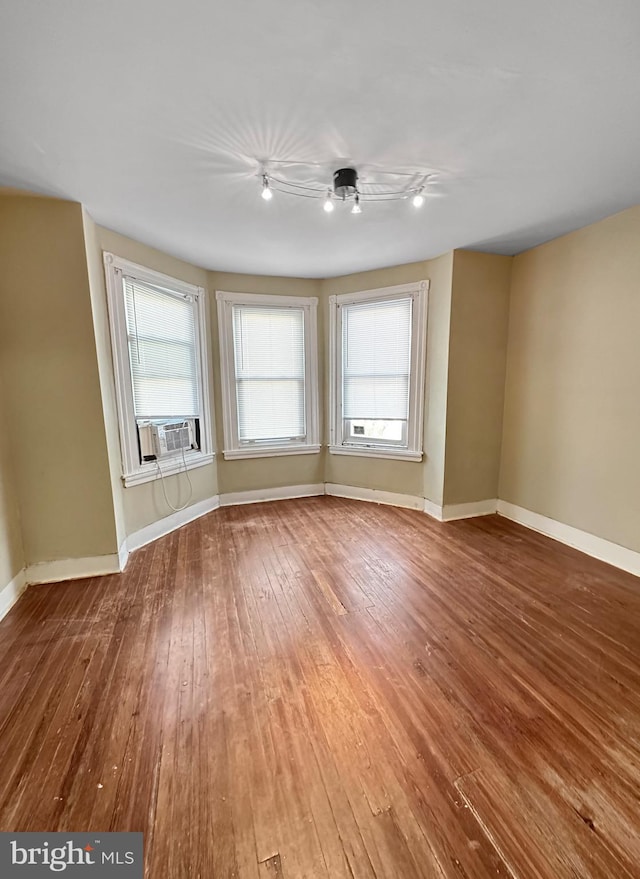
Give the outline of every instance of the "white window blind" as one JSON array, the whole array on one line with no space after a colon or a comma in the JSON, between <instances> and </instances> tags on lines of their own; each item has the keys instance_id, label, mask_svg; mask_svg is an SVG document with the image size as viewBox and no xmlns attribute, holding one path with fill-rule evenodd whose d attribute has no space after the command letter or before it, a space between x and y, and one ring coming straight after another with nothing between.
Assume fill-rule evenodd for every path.
<instances>
[{"instance_id":1,"label":"white window blind","mask_svg":"<svg viewBox=\"0 0 640 879\"><path fill-rule=\"evenodd\" d=\"M302 440L306 437L305 398L305 349L303 308L236 304L233 308L233 333L238 424L238 438L241 443L293 439Z\"/></svg>"},{"instance_id":2,"label":"white window blind","mask_svg":"<svg viewBox=\"0 0 640 879\"><path fill-rule=\"evenodd\" d=\"M179 417L196 417L200 415L198 381L196 330L196 309L193 297L168 291L126 276L124 282L125 308L135 416L139 418L157 419Z\"/></svg>"},{"instance_id":3,"label":"white window blind","mask_svg":"<svg viewBox=\"0 0 640 879\"><path fill-rule=\"evenodd\" d=\"M381 419L406 421L408 417L411 362L412 298L342 305L342 343L343 419Z\"/></svg>"}]
</instances>

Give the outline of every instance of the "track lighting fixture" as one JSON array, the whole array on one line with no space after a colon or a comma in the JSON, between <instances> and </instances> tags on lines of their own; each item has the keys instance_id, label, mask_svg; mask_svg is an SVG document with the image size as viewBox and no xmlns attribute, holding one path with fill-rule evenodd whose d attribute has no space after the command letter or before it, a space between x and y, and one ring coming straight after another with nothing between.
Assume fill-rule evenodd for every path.
<instances>
[{"instance_id":1,"label":"track lighting fixture","mask_svg":"<svg viewBox=\"0 0 640 879\"><path fill-rule=\"evenodd\" d=\"M382 184L359 181L357 169L350 167L337 169L333 172L332 187L304 185L275 176L263 169L261 173L262 189L262 197L266 200L270 200L275 192L306 198L322 199L324 212L330 213L334 211L336 202L352 202L351 213L356 214L362 213L362 202L396 201L410 199L413 206L419 209L425 202L425 190L428 180L427 174L413 176L413 181L417 178L419 184L399 190L386 189Z\"/></svg>"}]
</instances>

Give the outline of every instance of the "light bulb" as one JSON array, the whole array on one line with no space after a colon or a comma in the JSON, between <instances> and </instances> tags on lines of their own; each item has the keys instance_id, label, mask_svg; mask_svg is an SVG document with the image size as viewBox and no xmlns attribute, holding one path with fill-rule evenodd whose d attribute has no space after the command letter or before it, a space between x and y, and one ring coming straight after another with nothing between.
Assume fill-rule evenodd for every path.
<instances>
[{"instance_id":1,"label":"light bulb","mask_svg":"<svg viewBox=\"0 0 640 879\"><path fill-rule=\"evenodd\" d=\"M352 214L360 214L362 211L359 201L359 197L358 193L356 193L354 203L352 208L351 211Z\"/></svg>"},{"instance_id":2,"label":"light bulb","mask_svg":"<svg viewBox=\"0 0 640 879\"><path fill-rule=\"evenodd\" d=\"M271 200L273 194L269 184L268 176L265 174L263 178L262 198L266 201Z\"/></svg>"},{"instance_id":3,"label":"light bulb","mask_svg":"<svg viewBox=\"0 0 640 879\"><path fill-rule=\"evenodd\" d=\"M331 197L331 193L327 192L323 207L325 212L329 213L334 210L334 205Z\"/></svg>"},{"instance_id":4,"label":"light bulb","mask_svg":"<svg viewBox=\"0 0 640 879\"><path fill-rule=\"evenodd\" d=\"M424 196L422 193L422 188L413 196L412 202L413 206L417 208L421 207L424 202Z\"/></svg>"}]
</instances>

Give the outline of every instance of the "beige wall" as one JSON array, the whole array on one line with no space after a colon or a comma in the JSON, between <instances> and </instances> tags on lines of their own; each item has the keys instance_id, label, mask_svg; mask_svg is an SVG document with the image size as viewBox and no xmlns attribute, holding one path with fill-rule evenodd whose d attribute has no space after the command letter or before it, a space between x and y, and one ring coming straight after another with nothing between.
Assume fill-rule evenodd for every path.
<instances>
[{"instance_id":1,"label":"beige wall","mask_svg":"<svg viewBox=\"0 0 640 879\"><path fill-rule=\"evenodd\" d=\"M118 550L104 432L80 205L44 198L1 197L0 208L0 356L12 442L17 490L19 494L26 564L61 559L108 555Z\"/></svg>"},{"instance_id":2,"label":"beige wall","mask_svg":"<svg viewBox=\"0 0 640 879\"><path fill-rule=\"evenodd\" d=\"M20 504L26 564L69 558L83 558L111 554L118 550L96 357L81 210L79 205L49 198L0 197L0 373L4 378L6 412L11 434L16 487Z\"/></svg>"},{"instance_id":3,"label":"beige wall","mask_svg":"<svg viewBox=\"0 0 640 879\"><path fill-rule=\"evenodd\" d=\"M640 468L638 457L640 430L640 348L637 336L640 325L640 207L634 208L515 257L513 269L500 492L500 498L637 551L640 547Z\"/></svg>"},{"instance_id":4,"label":"beige wall","mask_svg":"<svg viewBox=\"0 0 640 879\"><path fill-rule=\"evenodd\" d=\"M98 243L102 251L106 251L138 264L194 285L206 288L208 274L205 270L108 229L97 225L96 229Z\"/></svg>"},{"instance_id":5,"label":"beige wall","mask_svg":"<svg viewBox=\"0 0 640 879\"><path fill-rule=\"evenodd\" d=\"M215 418L217 429L217 462L220 493L226 493L286 486L324 483L323 469L324 465L324 453L306 455L294 455L225 461L222 452L224 445L222 419L218 323L215 291L254 293L311 297L321 297L321 282L316 280L257 276L239 274L210 272L209 277L210 305L212 332L212 355L214 363L214 384ZM323 399L323 385L322 380L324 359L321 342L323 336L324 310L320 301L318 308L319 370L319 399Z\"/></svg>"},{"instance_id":6,"label":"beige wall","mask_svg":"<svg viewBox=\"0 0 640 879\"><path fill-rule=\"evenodd\" d=\"M442 499L444 464L444 448L446 405L446 387L448 363L448 335L451 287L452 253L437 259L328 279L321 283L325 316L328 312L328 296L398 285L423 280L430 280L428 316L428 331L425 400L425 462L411 462L350 456L326 455L325 482L369 488L421 497L425 496L439 504ZM324 345L328 351L328 321L325 317ZM325 418L328 424L329 402L328 398L325 402Z\"/></svg>"},{"instance_id":7,"label":"beige wall","mask_svg":"<svg viewBox=\"0 0 640 879\"><path fill-rule=\"evenodd\" d=\"M17 488L15 482L9 435L9 426L2 382L0 376L0 592L25 566L24 548L23 548Z\"/></svg>"},{"instance_id":8,"label":"beige wall","mask_svg":"<svg viewBox=\"0 0 640 879\"><path fill-rule=\"evenodd\" d=\"M448 379L444 505L457 504L497 498L502 434L510 284L512 257L458 250L454 252Z\"/></svg>"},{"instance_id":9,"label":"beige wall","mask_svg":"<svg viewBox=\"0 0 640 879\"><path fill-rule=\"evenodd\" d=\"M102 252L106 251L141 265L203 288L207 289L208 276L206 271L104 228L97 226L93 237L86 247L93 252L92 263L102 262ZM171 508L164 499L162 485L159 480L125 488L118 477L117 491L121 499L126 534L131 535L140 529L172 514ZM192 486L190 504L213 498L218 492L216 462L189 471L188 478L184 473L165 477L165 491L172 506L179 507L186 503L190 492L189 479ZM97 306L97 336L103 340L108 328L105 324L108 316L105 307L104 272L98 277L97 269L95 287L100 287L101 304ZM109 347L102 344L99 348L102 381L108 386L107 392L110 396L113 386L113 369ZM118 432L117 417L113 398L106 405L106 416L111 445L111 457L113 466L115 432ZM117 447L116 468L119 476L121 469L120 451Z\"/></svg>"}]
</instances>

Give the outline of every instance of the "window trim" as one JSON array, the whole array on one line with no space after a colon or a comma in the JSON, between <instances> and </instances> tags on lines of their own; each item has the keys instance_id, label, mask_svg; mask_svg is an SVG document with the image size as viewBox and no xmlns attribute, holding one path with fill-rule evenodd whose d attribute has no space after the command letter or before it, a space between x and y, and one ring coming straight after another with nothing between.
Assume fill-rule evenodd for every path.
<instances>
[{"instance_id":1,"label":"window trim","mask_svg":"<svg viewBox=\"0 0 640 879\"><path fill-rule=\"evenodd\" d=\"M423 458L423 433L427 324L429 280L424 280L413 283L329 296L329 394L330 398L329 453L338 455L359 456L420 462ZM407 424L407 449L381 444L345 443L343 439L342 396L342 324L340 308L344 305L406 298L410 295L413 300L409 406Z\"/></svg>"},{"instance_id":2,"label":"window trim","mask_svg":"<svg viewBox=\"0 0 640 879\"><path fill-rule=\"evenodd\" d=\"M162 476L182 472L194 469L210 463L214 460L212 411L209 378L209 353L206 293L205 289L137 264L108 252L103 252L106 281L109 319L121 453L121 475L125 487L141 484L160 478L160 470L156 461L140 463L129 355L122 279L124 275L185 295L193 296L196 304L196 357L201 398L200 431L201 449L185 452L183 463L182 455L162 460Z\"/></svg>"},{"instance_id":3,"label":"window trim","mask_svg":"<svg viewBox=\"0 0 640 879\"><path fill-rule=\"evenodd\" d=\"M319 433L319 411L317 319L318 298L254 293L235 293L216 290L220 354L224 444L223 455L225 460L308 454L318 454L321 448ZM263 442L250 447L239 443L237 408L235 388L235 363L233 337L232 307L239 304L299 308L304 310L305 368L305 400L307 431L307 442L302 442L275 443Z\"/></svg>"}]
</instances>

